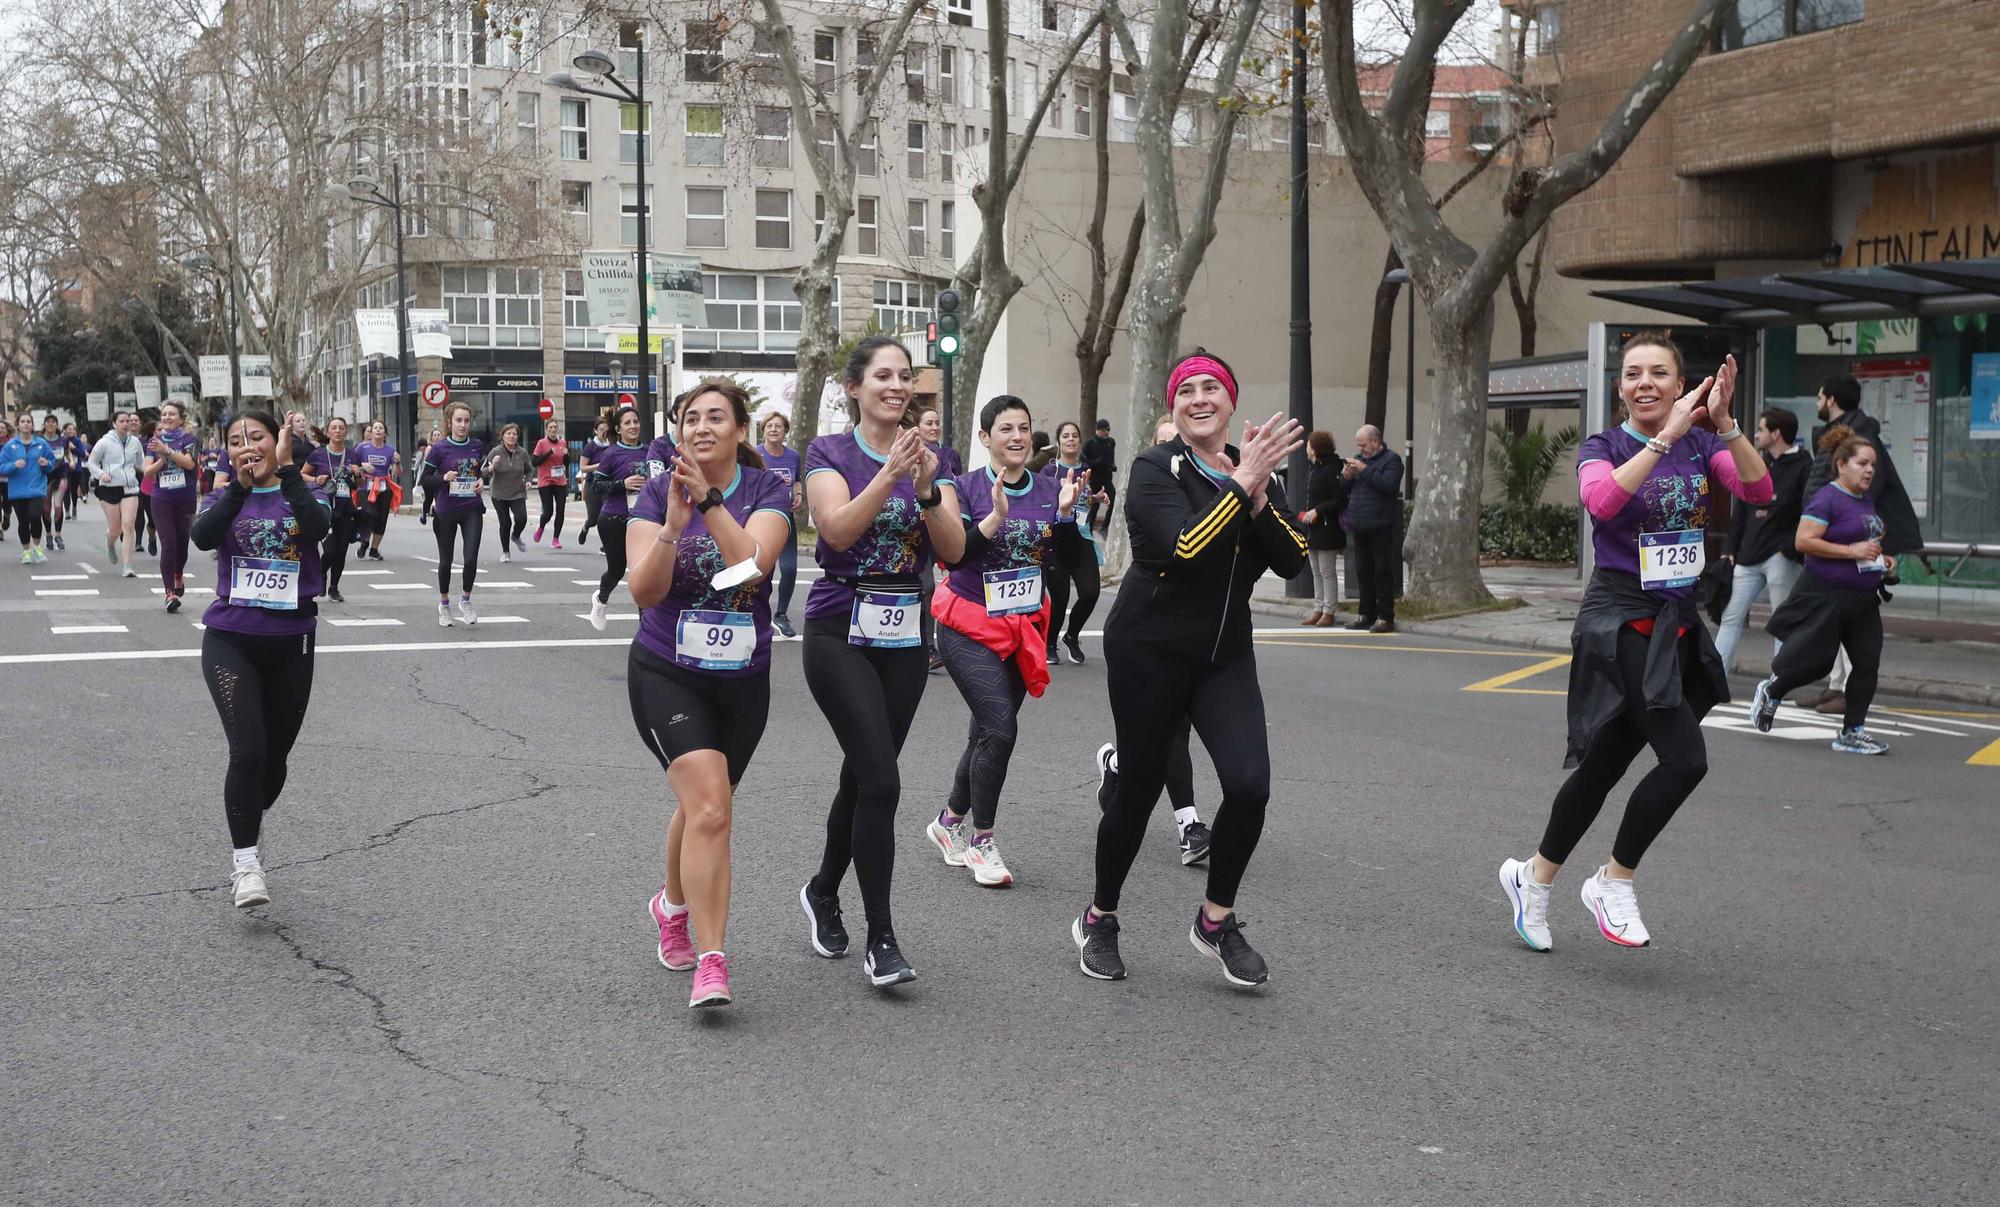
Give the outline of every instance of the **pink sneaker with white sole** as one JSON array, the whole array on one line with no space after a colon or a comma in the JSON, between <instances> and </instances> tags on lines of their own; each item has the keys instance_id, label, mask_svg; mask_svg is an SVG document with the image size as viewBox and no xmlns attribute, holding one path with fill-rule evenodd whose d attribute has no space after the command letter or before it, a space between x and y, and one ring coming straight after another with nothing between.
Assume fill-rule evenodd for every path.
<instances>
[{"instance_id":1,"label":"pink sneaker with white sole","mask_svg":"<svg viewBox=\"0 0 2000 1207\"><path fill-rule=\"evenodd\" d=\"M711 952L701 957L694 978L689 1005L690 1009L726 1005L732 1001L729 986L726 954L719 952Z\"/></svg>"},{"instance_id":2,"label":"pink sneaker with white sole","mask_svg":"<svg viewBox=\"0 0 2000 1207\"><path fill-rule=\"evenodd\" d=\"M674 917L667 914L663 888L649 901L649 910L659 929L658 956L661 963L670 970L683 971L694 969L697 963L696 953L690 932L690 914L684 910Z\"/></svg>"}]
</instances>

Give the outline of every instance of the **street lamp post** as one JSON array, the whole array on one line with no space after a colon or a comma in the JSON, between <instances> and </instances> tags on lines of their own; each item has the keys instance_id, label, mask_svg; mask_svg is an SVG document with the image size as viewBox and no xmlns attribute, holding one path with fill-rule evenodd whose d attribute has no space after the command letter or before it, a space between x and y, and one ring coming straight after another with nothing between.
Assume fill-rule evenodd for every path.
<instances>
[{"instance_id":1,"label":"street lamp post","mask_svg":"<svg viewBox=\"0 0 2000 1207\"><path fill-rule=\"evenodd\" d=\"M641 417L652 417L651 388L653 359L649 341L648 250L649 203L646 180L646 164L651 148L651 122L644 98L646 61L647 55L642 31L636 57L635 87L628 87L618 74L616 60L604 50L588 49L572 58L574 68L599 77L615 88L615 92L584 86L569 72L558 71L545 78L550 85L578 93L619 101L629 101L636 106L638 126L636 164L636 286L638 297L637 317L639 366L637 395Z\"/></svg>"},{"instance_id":2,"label":"street lamp post","mask_svg":"<svg viewBox=\"0 0 2000 1207\"><path fill-rule=\"evenodd\" d=\"M1414 472L1414 388L1415 357L1414 326L1416 298L1409 271L1405 268L1397 268L1386 274L1382 280L1400 287L1410 286L1405 300L1406 316L1406 398L1403 454L1405 466L1405 498L1413 500L1416 487L1416 478Z\"/></svg>"},{"instance_id":3,"label":"street lamp post","mask_svg":"<svg viewBox=\"0 0 2000 1207\"><path fill-rule=\"evenodd\" d=\"M182 263L188 270L214 277L219 285L225 285L228 331L227 350L230 366L230 415L234 417L241 409L240 374L239 323L236 284L233 270L226 270L206 251L197 251L183 258Z\"/></svg>"},{"instance_id":4,"label":"street lamp post","mask_svg":"<svg viewBox=\"0 0 2000 1207\"><path fill-rule=\"evenodd\" d=\"M1295 1L1293 5L1290 154L1291 178L1291 233L1290 416L1309 430L1313 423L1309 245L1309 188L1307 160L1306 25L1307 4ZM1287 493L1294 511L1307 507L1307 456L1302 448L1289 456L1287 468ZM1312 575L1302 573L1286 581L1285 593L1288 598L1306 598L1312 594Z\"/></svg>"},{"instance_id":5,"label":"street lamp post","mask_svg":"<svg viewBox=\"0 0 2000 1207\"><path fill-rule=\"evenodd\" d=\"M408 295L406 284L403 207L400 184L400 163L392 161L390 190L384 194L378 181L365 175L357 175L345 185L330 184L327 191L329 195L390 211L394 225L395 279L397 296L396 313L398 343L397 358L397 375L398 397L406 396L410 390L409 370ZM370 409L374 410L375 400L371 400Z\"/></svg>"}]
</instances>

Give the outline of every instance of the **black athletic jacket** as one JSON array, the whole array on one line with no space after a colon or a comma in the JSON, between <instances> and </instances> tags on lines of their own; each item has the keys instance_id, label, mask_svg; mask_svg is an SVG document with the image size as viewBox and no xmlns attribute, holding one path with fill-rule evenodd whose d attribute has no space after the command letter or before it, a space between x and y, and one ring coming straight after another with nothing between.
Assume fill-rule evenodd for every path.
<instances>
[{"instance_id":1,"label":"black athletic jacket","mask_svg":"<svg viewBox=\"0 0 2000 1207\"><path fill-rule=\"evenodd\" d=\"M1178 437L1139 454L1131 463L1123 506L1134 557L1107 622L1107 637L1139 641L1168 653L1215 664L1232 662L1251 653L1251 618L1247 603L1254 583L1269 569L1288 579L1304 568L1307 545L1275 477L1267 488L1267 506L1253 518L1249 495L1234 481L1215 482L1195 461L1194 455ZM1231 445L1226 451L1233 461L1240 451Z\"/></svg>"}]
</instances>

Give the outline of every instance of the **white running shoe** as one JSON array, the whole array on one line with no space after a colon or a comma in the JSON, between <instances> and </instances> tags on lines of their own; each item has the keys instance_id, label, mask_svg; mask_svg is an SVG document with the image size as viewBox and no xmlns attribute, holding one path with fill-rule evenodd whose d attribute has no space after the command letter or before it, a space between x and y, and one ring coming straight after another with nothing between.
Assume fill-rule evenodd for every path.
<instances>
[{"instance_id":1,"label":"white running shoe","mask_svg":"<svg viewBox=\"0 0 2000 1207\"><path fill-rule=\"evenodd\" d=\"M979 885L990 887L1008 887L1015 880L1000 854L995 837L989 834L982 840L968 845L963 862Z\"/></svg>"},{"instance_id":2,"label":"white running shoe","mask_svg":"<svg viewBox=\"0 0 2000 1207\"><path fill-rule=\"evenodd\" d=\"M269 903L270 896L265 877L260 865L253 865L234 868L231 873L232 895L234 907L242 908Z\"/></svg>"},{"instance_id":3,"label":"white running shoe","mask_svg":"<svg viewBox=\"0 0 2000 1207\"><path fill-rule=\"evenodd\" d=\"M440 627L451 627L451 621L449 605L441 601L437 607L437 620Z\"/></svg>"},{"instance_id":4,"label":"white running shoe","mask_svg":"<svg viewBox=\"0 0 2000 1207\"><path fill-rule=\"evenodd\" d=\"M967 820L963 817L957 825L947 826L935 817L926 827L926 835L935 847L940 850L943 860L948 866L963 867L967 865L966 854L968 850Z\"/></svg>"},{"instance_id":5,"label":"white running shoe","mask_svg":"<svg viewBox=\"0 0 2000 1207\"><path fill-rule=\"evenodd\" d=\"M468 626L476 625L478 618L477 612L470 598L463 598L459 601L458 608L459 618Z\"/></svg>"},{"instance_id":6,"label":"white running shoe","mask_svg":"<svg viewBox=\"0 0 2000 1207\"><path fill-rule=\"evenodd\" d=\"M1615 944L1628 947L1642 947L1650 945L1650 936L1641 918L1632 880L1609 878L1601 866L1582 886L1581 899L1593 915L1604 938Z\"/></svg>"},{"instance_id":7,"label":"white running shoe","mask_svg":"<svg viewBox=\"0 0 2000 1207\"><path fill-rule=\"evenodd\" d=\"M589 622L594 629L601 632L606 630L608 625L607 606L594 592L590 598L590 605L588 617Z\"/></svg>"},{"instance_id":8,"label":"white running shoe","mask_svg":"<svg viewBox=\"0 0 2000 1207\"><path fill-rule=\"evenodd\" d=\"M1547 920L1551 887L1532 880L1529 863L1509 858L1499 868L1499 879L1512 910L1514 927L1517 933L1531 949L1545 953L1552 949L1552 939Z\"/></svg>"},{"instance_id":9,"label":"white running shoe","mask_svg":"<svg viewBox=\"0 0 2000 1207\"><path fill-rule=\"evenodd\" d=\"M507 544L503 540L501 548L499 560L502 564L511 562L511 556Z\"/></svg>"}]
</instances>

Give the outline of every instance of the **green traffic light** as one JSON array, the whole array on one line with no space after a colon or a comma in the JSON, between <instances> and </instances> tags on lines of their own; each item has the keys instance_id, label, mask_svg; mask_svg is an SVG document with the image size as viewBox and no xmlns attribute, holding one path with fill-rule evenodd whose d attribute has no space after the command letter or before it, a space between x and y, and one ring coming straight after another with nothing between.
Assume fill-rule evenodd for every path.
<instances>
[{"instance_id":1,"label":"green traffic light","mask_svg":"<svg viewBox=\"0 0 2000 1207\"><path fill-rule=\"evenodd\" d=\"M938 337L937 346L938 353L942 356L948 357L956 355L960 349L960 341L957 335L945 334Z\"/></svg>"}]
</instances>

